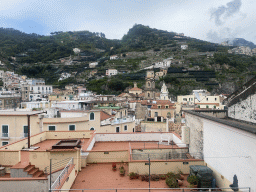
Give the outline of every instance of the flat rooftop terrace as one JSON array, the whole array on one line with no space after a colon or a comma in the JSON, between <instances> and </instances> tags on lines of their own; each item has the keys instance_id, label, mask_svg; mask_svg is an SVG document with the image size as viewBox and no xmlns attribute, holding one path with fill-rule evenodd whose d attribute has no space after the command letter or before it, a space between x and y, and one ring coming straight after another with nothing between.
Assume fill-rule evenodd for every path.
<instances>
[{"instance_id":1,"label":"flat rooftop terrace","mask_svg":"<svg viewBox=\"0 0 256 192\"><path fill-rule=\"evenodd\" d=\"M51 150L53 145L55 145L59 142L64 140L63 139L59 140L61 139L48 139L50 140L45 140L34 145L32 146L35 147L39 147L39 148L35 150L39 151L42 151ZM86 145L89 140L90 139L88 139L83 138L79 140L81 140L80 146L81 144L81 146ZM61 150L63 149L59 149L57 150ZM65 140L67 140L66 138Z\"/></svg>"},{"instance_id":2,"label":"flat rooftop terrace","mask_svg":"<svg viewBox=\"0 0 256 192\"><path fill-rule=\"evenodd\" d=\"M92 151L118 151L129 150L131 145L131 149L155 149L159 148L163 149L180 148L176 145L171 145L159 144L158 142L146 141L138 142L140 141L127 141L121 142L123 141L118 141L116 142L95 142L94 146L92 149Z\"/></svg>"},{"instance_id":3,"label":"flat rooftop terrace","mask_svg":"<svg viewBox=\"0 0 256 192\"><path fill-rule=\"evenodd\" d=\"M119 176L119 164L117 164L117 171L112 171L112 164L108 163L110 164L91 164L87 167L83 168L81 172L79 172L73 184L71 189L102 189L129 188L147 188L149 187L149 183L145 181L141 181L141 178L132 180L129 179L129 176L127 176L128 172L128 165L126 164L124 165L125 173L124 177ZM151 188L164 188L168 189L169 188L165 182L165 180L161 180L157 181L151 181L150 186L151 184ZM183 181L185 183L179 187L184 188L188 186L188 182L186 180L187 175ZM122 190L123 192L138 191L143 191L148 192L148 190ZM90 190L88 191L92 191L94 190ZM115 191L111 190L111 192ZM154 190L155 192L158 190ZM162 190L160 191L164 191L166 190Z\"/></svg>"}]
</instances>

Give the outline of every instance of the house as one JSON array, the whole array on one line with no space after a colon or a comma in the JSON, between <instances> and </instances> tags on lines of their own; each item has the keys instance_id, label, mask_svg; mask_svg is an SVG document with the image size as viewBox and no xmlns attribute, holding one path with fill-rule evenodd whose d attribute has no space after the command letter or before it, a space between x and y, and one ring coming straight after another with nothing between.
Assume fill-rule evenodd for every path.
<instances>
[{"instance_id":1,"label":"house","mask_svg":"<svg viewBox=\"0 0 256 192\"><path fill-rule=\"evenodd\" d=\"M110 55L110 60L114 60L118 59L118 56L116 55L112 55L111 57Z\"/></svg>"},{"instance_id":2,"label":"house","mask_svg":"<svg viewBox=\"0 0 256 192\"><path fill-rule=\"evenodd\" d=\"M51 185L51 189L58 190L69 190L73 184L72 189L76 188L87 188L81 180L88 169L97 169L95 162L100 163L109 163L116 162L129 164L125 168L128 173L135 172L141 175L147 173L148 169L147 163L150 156L151 160L151 174L165 174L170 171L176 172L179 170L187 174L189 173L189 165L204 165L203 160L194 158L189 154L187 145L182 141L180 137L172 133L120 133L117 138L115 133L96 133L92 131L74 131L70 132L62 131L46 131L30 137L30 150L28 150L27 138L18 141L0 148L0 153L1 157L0 162L3 166L5 170L4 176L0 176L0 184L4 192L9 191L24 191L39 190L45 192L49 190L49 185ZM51 181L48 175L51 161L52 179ZM98 182L99 188L105 187ZM19 186L15 185L17 181L21 182ZM111 188L118 188L118 186L111 186ZM88 163L91 166L87 167ZM109 177L112 174L108 173ZM95 177L91 174L90 177Z\"/></svg>"},{"instance_id":3,"label":"house","mask_svg":"<svg viewBox=\"0 0 256 192\"><path fill-rule=\"evenodd\" d=\"M182 46L181 44L181 49L183 50L187 50L188 49L188 45L187 44L183 44Z\"/></svg>"},{"instance_id":4,"label":"house","mask_svg":"<svg viewBox=\"0 0 256 192\"><path fill-rule=\"evenodd\" d=\"M95 68L98 64L98 62L91 62L93 63L89 63L89 68Z\"/></svg>"},{"instance_id":5,"label":"house","mask_svg":"<svg viewBox=\"0 0 256 192\"><path fill-rule=\"evenodd\" d=\"M106 71L106 76L108 76L117 75L118 71L115 69L109 69L107 70Z\"/></svg>"}]
</instances>

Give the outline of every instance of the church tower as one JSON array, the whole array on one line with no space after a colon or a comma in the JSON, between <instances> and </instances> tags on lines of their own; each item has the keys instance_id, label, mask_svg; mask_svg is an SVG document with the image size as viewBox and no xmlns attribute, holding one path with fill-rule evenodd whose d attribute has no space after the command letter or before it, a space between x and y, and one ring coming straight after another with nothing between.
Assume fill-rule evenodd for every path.
<instances>
[{"instance_id":1,"label":"church tower","mask_svg":"<svg viewBox=\"0 0 256 192\"><path fill-rule=\"evenodd\" d=\"M149 71L147 71L146 78L146 83L144 91L145 89L145 99L155 99L155 75L153 70Z\"/></svg>"},{"instance_id":2,"label":"church tower","mask_svg":"<svg viewBox=\"0 0 256 192\"><path fill-rule=\"evenodd\" d=\"M169 100L168 96L169 92L166 85L165 86L165 82L163 82L163 85L161 89L160 100Z\"/></svg>"}]
</instances>

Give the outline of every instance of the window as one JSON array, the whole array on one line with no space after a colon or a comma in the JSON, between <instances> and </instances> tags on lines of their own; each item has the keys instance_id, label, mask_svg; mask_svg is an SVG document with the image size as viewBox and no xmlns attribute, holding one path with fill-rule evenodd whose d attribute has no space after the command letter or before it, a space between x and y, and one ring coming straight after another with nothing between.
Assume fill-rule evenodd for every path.
<instances>
[{"instance_id":1,"label":"window","mask_svg":"<svg viewBox=\"0 0 256 192\"><path fill-rule=\"evenodd\" d=\"M158 107L159 110L161 107L161 105L156 106Z\"/></svg>"},{"instance_id":2,"label":"window","mask_svg":"<svg viewBox=\"0 0 256 192\"><path fill-rule=\"evenodd\" d=\"M31 87L31 90L33 90L33 87Z\"/></svg>"},{"instance_id":3,"label":"window","mask_svg":"<svg viewBox=\"0 0 256 192\"><path fill-rule=\"evenodd\" d=\"M183 101L187 101L187 98L183 98Z\"/></svg>"},{"instance_id":4,"label":"window","mask_svg":"<svg viewBox=\"0 0 256 192\"><path fill-rule=\"evenodd\" d=\"M90 128L90 131L96 130L93 128L94 127Z\"/></svg>"},{"instance_id":5,"label":"window","mask_svg":"<svg viewBox=\"0 0 256 192\"><path fill-rule=\"evenodd\" d=\"M124 126L124 131L125 131L129 130L127 129L127 125Z\"/></svg>"},{"instance_id":6,"label":"window","mask_svg":"<svg viewBox=\"0 0 256 192\"><path fill-rule=\"evenodd\" d=\"M217 101L217 98L215 98L215 101Z\"/></svg>"},{"instance_id":7,"label":"window","mask_svg":"<svg viewBox=\"0 0 256 192\"><path fill-rule=\"evenodd\" d=\"M75 125L69 125L69 131L75 131Z\"/></svg>"},{"instance_id":8,"label":"window","mask_svg":"<svg viewBox=\"0 0 256 192\"><path fill-rule=\"evenodd\" d=\"M7 137L10 135L8 134L9 130L8 125L2 125L2 137Z\"/></svg>"},{"instance_id":9,"label":"window","mask_svg":"<svg viewBox=\"0 0 256 192\"><path fill-rule=\"evenodd\" d=\"M90 120L94 120L94 113L92 113L94 112L90 113Z\"/></svg>"},{"instance_id":10,"label":"window","mask_svg":"<svg viewBox=\"0 0 256 192\"><path fill-rule=\"evenodd\" d=\"M133 128L133 132L135 132L135 128Z\"/></svg>"},{"instance_id":11,"label":"window","mask_svg":"<svg viewBox=\"0 0 256 192\"><path fill-rule=\"evenodd\" d=\"M120 128L118 127L116 127L116 133L119 133L120 132Z\"/></svg>"},{"instance_id":12,"label":"window","mask_svg":"<svg viewBox=\"0 0 256 192\"><path fill-rule=\"evenodd\" d=\"M148 97L150 97L150 93L148 93Z\"/></svg>"},{"instance_id":13,"label":"window","mask_svg":"<svg viewBox=\"0 0 256 192\"><path fill-rule=\"evenodd\" d=\"M42 90L44 90L44 87L42 87Z\"/></svg>"},{"instance_id":14,"label":"window","mask_svg":"<svg viewBox=\"0 0 256 192\"><path fill-rule=\"evenodd\" d=\"M26 125L22 127L24 128L23 129L24 137L28 137L28 126Z\"/></svg>"},{"instance_id":15,"label":"window","mask_svg":"<svg viewBox=\"0 0 256 192\"><path fill-rule=\"evenodd\" d=\"M48 126L49 131L55 131L55 126Z\"/></svg>"},{"instance_id":16,"label":"window","mask_svg":"<svg viewBox=\"0 0 256 192\"><path fill-rule=\"evenodd\" d=\"M40 90L40 87L38 87L38 90Z\"/></svg>"},{"instance_id":17,"label":"window","mask_svg":"<svg viewBox=\"0 0 256 192\"><path fill-rule=\"evenodd\" d=\"M2 146L6 145L10 142L5 142L7 141L3 142L2 141Z\"/></svg>"},{"instance_id":18,"label":"window","mask_svg":"<svg viewBox=\"0 0 256 192\"><path fill-rule=\"evenodd\" d=\"M208 104L207 106L206 104L206 108L209 108Z\"/></svg>"},{"instance_id":19,"label":"window","mask_svg":"<svg viewBox=\"0 0 256 192\"><path fill-rule=\"evenodd\" d=\"M150 83L148 81L148 87L150 87Z\"/></svg>"},{"instance_id":20,"label":"window","mask_svg":"<svg viewBox=\"0 0 256 192\"><path fill-rule=\"evenodd\" d=\"M205 99L208 101L208 98Z\"/></svg>"},{"instance_id":21,"label":"window","mask_svg":"<svg viewBox=\"0 0 256 192\"><path fill-rule=\"evenodd\" d=\"M170 107L168 106L167 104L165 107L166 109Z\"/></svg>"},{"instance_id":22,"label":"window","mask_svg":"<svg viewBox=\"0 0 256 192\"><path fill-rule=\"evenodd\" d=\"M47 91L47 86L46 89Z\"/></svg>"}]
</instances>

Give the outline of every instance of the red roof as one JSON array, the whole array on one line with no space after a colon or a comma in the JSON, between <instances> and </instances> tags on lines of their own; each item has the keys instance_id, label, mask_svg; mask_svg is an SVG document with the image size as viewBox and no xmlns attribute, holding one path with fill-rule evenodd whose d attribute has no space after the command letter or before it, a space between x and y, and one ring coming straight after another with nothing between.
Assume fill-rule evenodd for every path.
<instances>
[{"instance_id":1,"label":"red roof","mask_svg":"<svg viewBox=\"0 0 256 192\"><path fill-rule=\"evenodd\" d=\"M141 91L143 90L137 87L135 87L129 90L130 91Z\"/></svg>"},{"instance_id":2,"label":"red roof","mask_svg":"<svg viewBox=\"0 0 256 192\"><path fill-rule=\"evenodd\" d=\"M103 111L101 111L100 114L100 121L101 121L111 118L111 117L112 116L107 113Z\"/></svg>"}]
</instances>

